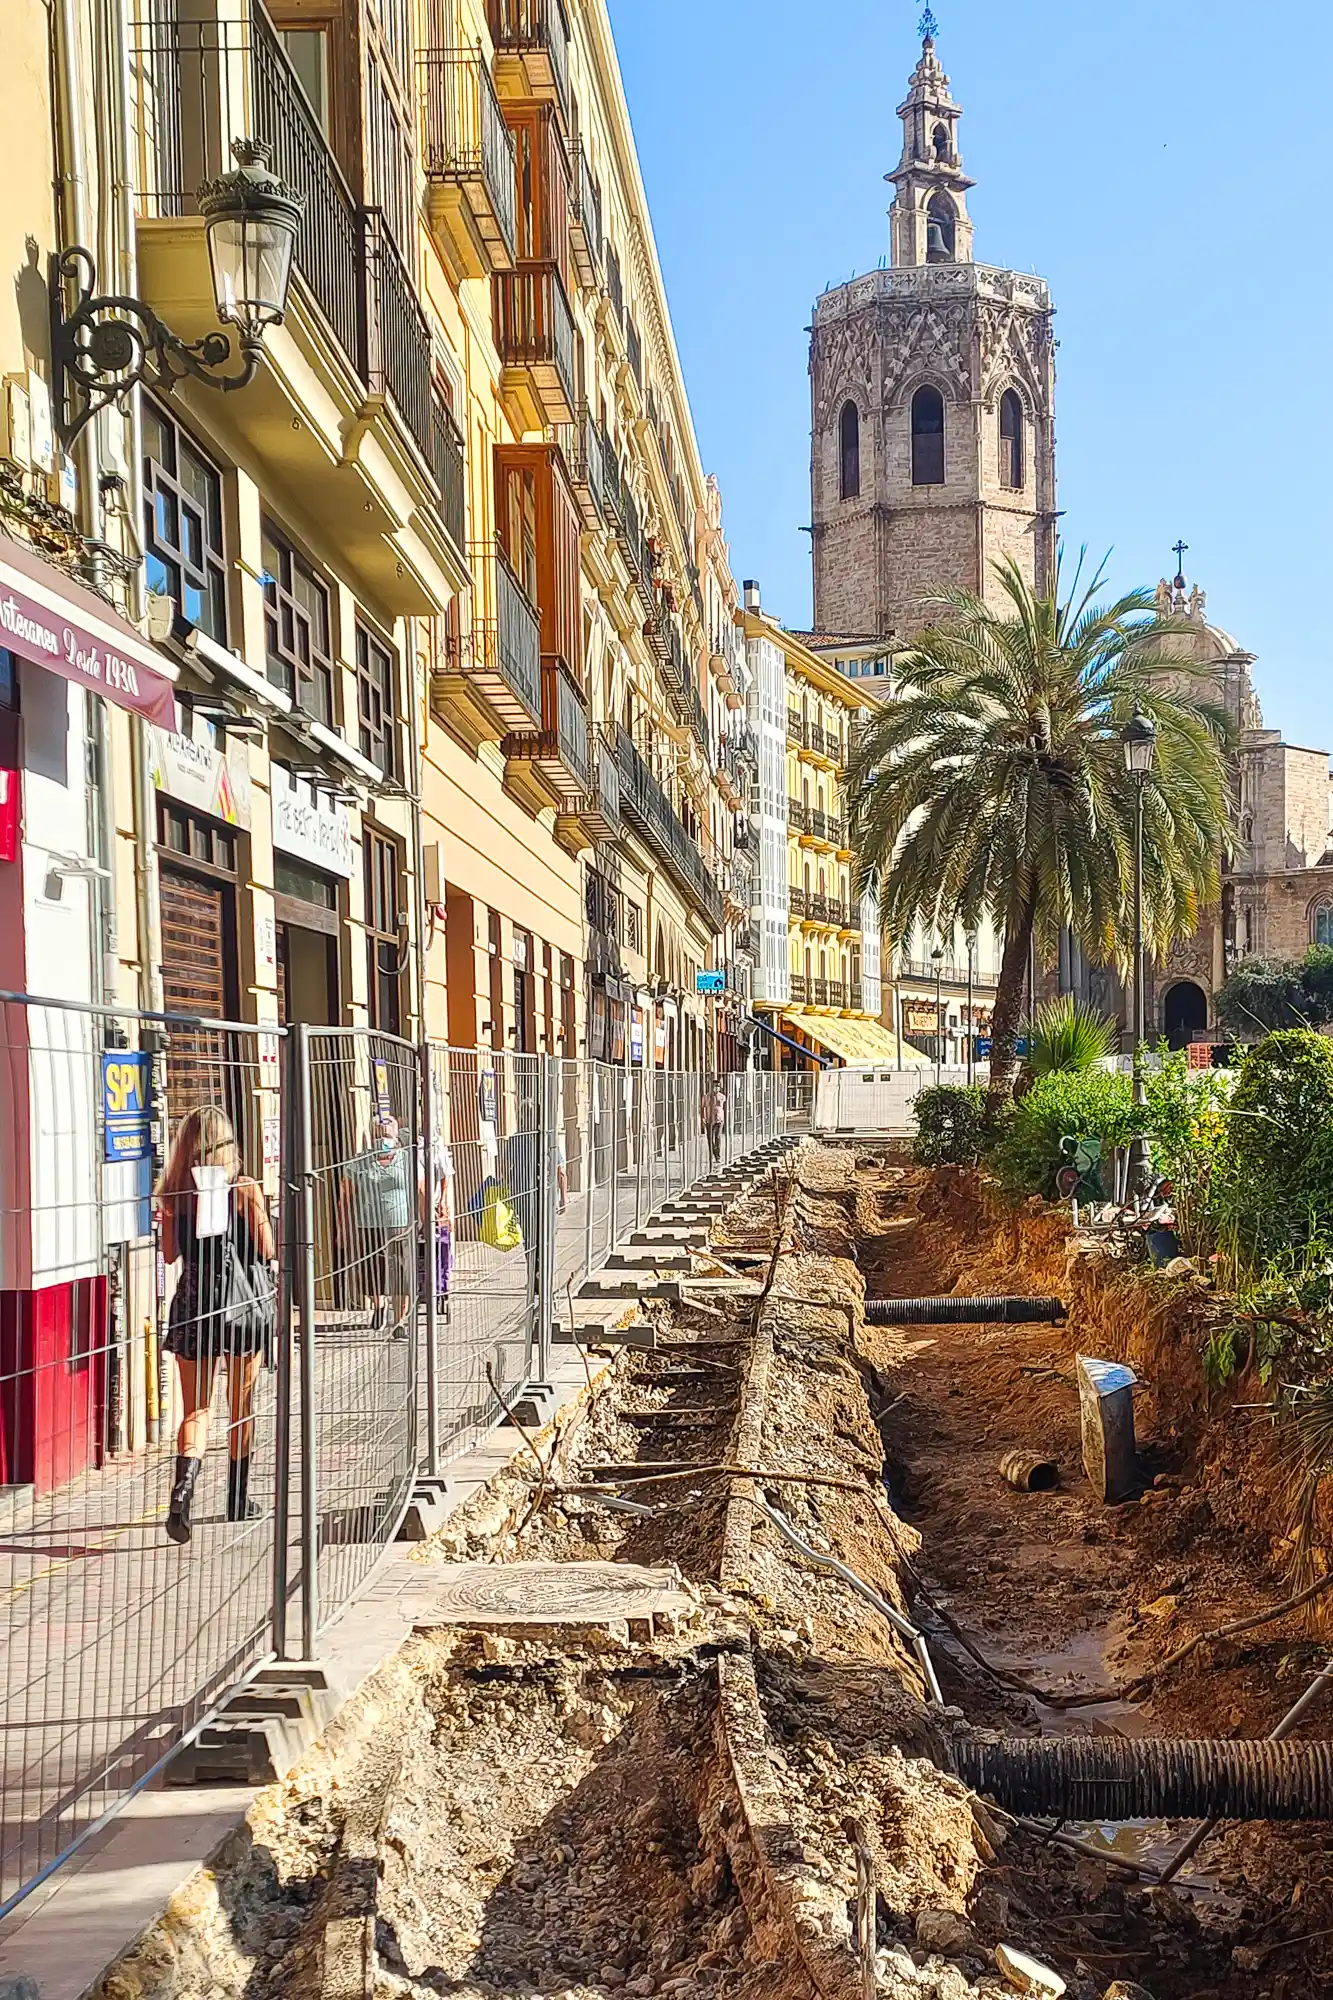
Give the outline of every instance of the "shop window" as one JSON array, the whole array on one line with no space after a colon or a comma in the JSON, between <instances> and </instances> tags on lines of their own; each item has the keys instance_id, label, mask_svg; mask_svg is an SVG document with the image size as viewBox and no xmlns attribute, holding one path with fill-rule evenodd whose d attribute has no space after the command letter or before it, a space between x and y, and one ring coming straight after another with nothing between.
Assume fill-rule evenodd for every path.
<instances>
[{"instance_id":1,"label":"shop window","mask_svg":"<svg viewBox=\"0 0 1333 2000\"><path fill-rule=\"evenodd\" d=\"M400 857L396 842L368 827L363 830L365 881L365 920L368 960L368 1000L370 1027L395 1035L402 1033L403 908Z\"/></svg>"},{"instance_id":2,"label":"shop window","mask_svg":"<svg viewBox=\"0 0 1333 2000\"><path fill-rule=\"evenodd\" d=\"M147 589L172 599L184 620L220 643L226 642L225 565L220 474L180 428L150 400L143 405L144 470L144 572Z\"/></svg>"},{"instance_id":3,"label":"shop window","mask_svg":"<svg viewBox=\"0 0 1333 2000\"><path fill-rule=\"evenodd\" d=\"M395 707L396 660L394 654L361 625L356 630L356 660L358 695L359 749L388 777L397 776Z\"/></svg>"},{"instance_id":4,"label":"shop window","mask_svg":"<svg viewBox=\"0 0 1333 2000\"><path fill-rule=\"evenodd\" d=\"M266 523L262 540L268 678L283 689L303 712L330 726L335 722L333 624L330 591L305 560Z\"/></svg>"}]
</instances>

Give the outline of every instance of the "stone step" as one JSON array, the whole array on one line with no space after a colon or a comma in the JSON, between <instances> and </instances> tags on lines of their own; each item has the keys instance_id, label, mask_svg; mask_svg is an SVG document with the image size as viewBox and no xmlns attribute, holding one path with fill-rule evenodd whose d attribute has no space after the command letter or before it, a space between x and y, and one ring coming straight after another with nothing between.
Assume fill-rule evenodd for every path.
<instances>
[{"instance_id":1,"label":"stone step","mask_svg":"<svg viewBox=\"0 0 1333 2000\"><path fill-rule=\"evenodd\" d=\"M609 1317L579 1323L577 1330L577 1344L585 1348L607 1348L628 1347L652 1352L657 1347L656 1330L651 1322L633 1321L626 1325L616 1326ZM552 1344L572 1347L576 1344L567 1323L552 1328Z\"/></svg>"},{"instance_id":2,"label":"stone step","mask_svg":"<svg viewBox=\"0 0 1333 2000\"><path fill-rule=\"evenodd\" d=\"M631 1301L641 1299L669 1300L678 1297L680 1280L659 1279L648 1273L608 1272L604 1274L595 1274L585 1281L577 1296L585 1300L622 1300Z\"/></svg>"},{"instance_id":3,"label":"stone step","mask_svg":"<svg viewBox=\"0 0 1333 2000\"><path fill-rule=\"evenodd\" d=\"M633 1232L628 1239L631 1247L648 1246L675 1246L701 1249L705 1248L707 1232L702 1227L670 1224L650 1225L646 1228Z\"/></svg>"},{"instance_id":4,"label":"stone step","mask_svg":"<svg viewBox=\"0 0 1333 2000\"><path fill-rule=\"evenodd\" d=\"M665 1245L633 1247L614 1253L607 1258L604 1268L610 1271L687 1271L692 1268L693 1254L688 1247L669 1247Z\"/></svg>"}]
</instances>

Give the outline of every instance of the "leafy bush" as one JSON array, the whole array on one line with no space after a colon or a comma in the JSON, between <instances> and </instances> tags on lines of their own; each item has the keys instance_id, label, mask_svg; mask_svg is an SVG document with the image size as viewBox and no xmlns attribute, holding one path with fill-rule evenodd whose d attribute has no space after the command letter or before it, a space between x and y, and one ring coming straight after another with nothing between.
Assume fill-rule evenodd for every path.
<instances>
[{"instance_id":1,"label":"leafy bush","mask_svg":"<svg viewBox=\"0 0 1333 2000\"><path fill-rule=\"evenodd\" d=\"M1325 1228L1333 1228L1333 1043L1306 1029L1291 1029L1272 1034L1249 1053L1239 1072L1219 1166L1221 1183L1217 1193L1223 1246L1236 1276L1255 1276L1267 1263L1308 1242Z\"/></svg>"},{"instance_id":2,"label":"leafy bush","mask_svg":"<svg viewBox=\"0 0 1333 2000\"><path fill-rule=\"evenodd\" d=\"M1217 1017L1222 1026L1243 1037L1301 1027L1316 1027L1333 1024L1333 948L1315 945L1300 962L1256 959L1241 962L1216 997Z\"/></svg>"},{"instance_id":3,"label":"leafy bush","mask_svg":"<svg viewBox=\"0 0 1333 2000\"><path fill-rule=\"evenodd\" d=\"M1228 1114L1236 1080L1235 1072L1191 1069L1185 1054L1161 1047L1159 1068L1144 1074L1148 1108L1146 1126L1151 1137L1154 1163L1172 1182L1179 1235L1186 1250L1193 1256L1209 1257L1217 1247L1216 1197L1228 1130Z\"/></svg>"},{"instance_id":4,"label":"leafy bush","mask_svg":"<svg viewBox=\"0 0 1333 2000\"><path fill-rule=\"evenodd\" d=\"M1028 1047L1027 1068L1034 1077L1091 1070L1113 1052L1119 1043L1119 1029L1111 1019L1076 1001L1073 996L1065 995L1044 1002L1036 1011Z\"/></svg>"},{"instance_id":5,"label":"leafy bush","mask_svg":"<svg viewBox=\"0 0 1333 2000\"><path fill-rule=\"evenodd\" d=\"M1002 1186L1013 1195L1054 1194L1056 1173L1061 1163L1061 1142L1066 1136L1101 1140L1104 1159L1115 1147L1128 1144L1137 1127L1131 1079L1099 1069L1071 1073L1055 1073L1038 1079L1015 1105L991 1155L991 1165Z\"/></svg>"},{"instance_id":6,"label":"leafy bush","mask_svg":"<svg viewBox=\"0 0 1333 2000\"><path fill-rule=\"evenodd\" d=\"M986 1150L989 1123L984 1090L979 1085L930 1087L922 1091L913 1102L917 1125L914 1156L918 1164L926 1166L955 1165L976 1166Z\"/></svg>"}]
</instances>

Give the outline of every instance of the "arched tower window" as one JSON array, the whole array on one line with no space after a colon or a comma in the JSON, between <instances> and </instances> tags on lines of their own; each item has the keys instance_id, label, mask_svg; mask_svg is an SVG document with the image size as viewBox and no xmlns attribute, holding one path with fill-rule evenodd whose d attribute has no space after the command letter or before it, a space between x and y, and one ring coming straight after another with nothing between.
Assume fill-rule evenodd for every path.
<instances>
[{"instance_id":1,"label":"arched tower window","mask_svg":"<svg viewBox=\"0 0 1333 2000\"><path fill-rule=\"evenodd\" d=\"M1024 415L1022 401L1016 390L1010 388L1001 397L999 424L1000 446L1000 482L1003 488L1020 491L1025 484Z\"/></svg>"},{"instance_id":2,"label":"arched tower window","mask_svg":"<svg viewBox=\"0 0 1333 2000\"><path fill-rule=\"evenodd\" d=\"M934 155L937 162L948 163L952 158L949 132L947 126L942 123L935 127L933 135L933 145Z\"/></svg>"},{"instance_id":3,"label":"arched tower window","mask_svg":"<svg viewBox=\"0 0 1333 2000\"><path fill-rule=\"evenodd\" d=\"M956 211L952 202L946 194L938 193L931 198L927 213L927 264L954 262L956 253Z\"/></svg>"},{"instance_id":4,"label":"arched tower window","mask_svg":"<svg viewBox=\"0 0 1333 2000\"><path fill-rule=\"evenodd\" d=\"M912 454L912 479L914 486L943 485L945 481L945 417L943 397L939 390L929 385L923 385L914 395L911 408Z\"/></svg>"},{"instance_id":5,"label":"arched tower window","mask_svg":"<svg viewBox=\"0 0 1333 2000\"><path fill-rule=\"evenodd\" d=\"M1313 943L1320 946L1333 946L1333 908L1326 904L1320 904L1311 912L1311 935Z\"/></svg>"},{"instance_id":6,"label":"arched tower window","mask_svg":"<svg viewBox=\"0 0 1333 2000\"><path fill-rule=\"evenodd\" d=\"M860 426L859 413L855 404L849 400L844 406L841 413L839 428L840 462L840 497L844 500L859 497L861 489L860 450Z\"/></svg>"}]
</instances>

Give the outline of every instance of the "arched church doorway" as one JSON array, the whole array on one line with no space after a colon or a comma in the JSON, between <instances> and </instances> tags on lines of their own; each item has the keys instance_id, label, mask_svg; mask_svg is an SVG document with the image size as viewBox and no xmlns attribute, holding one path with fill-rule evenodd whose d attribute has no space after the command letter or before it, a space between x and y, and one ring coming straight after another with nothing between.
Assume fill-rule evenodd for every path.
<instances>
[{"instance_id":1,"label":"arched church doorway","mask_svg":"<svg viewBox=\"0 0 1333 2000\"><path fill-rule=\"evenodd\" d=\"M1165 998L1163 1013L1163 1028L1169 1047L1173 1050L1183 1050L1190 1044L1196 1034L1204 1032L1208 1025L1208 1005L1206 995L1198 984L1192 981L1181 981L1171 988Z\"/></svg>"}]
</instances>

